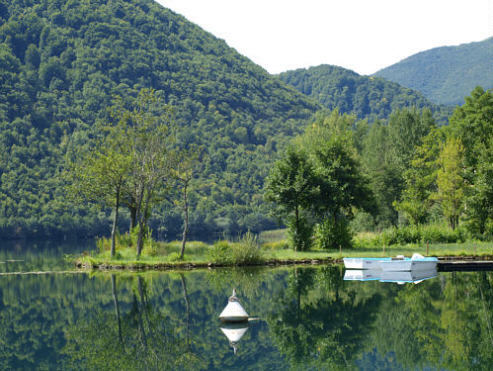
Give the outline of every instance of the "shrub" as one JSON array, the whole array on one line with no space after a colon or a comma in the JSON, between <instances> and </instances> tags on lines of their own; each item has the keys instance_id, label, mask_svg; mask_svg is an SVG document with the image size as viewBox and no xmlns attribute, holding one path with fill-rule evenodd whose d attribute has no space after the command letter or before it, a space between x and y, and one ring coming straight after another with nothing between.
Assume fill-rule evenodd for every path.
<instances>
[{"instance_id":1,"label":"shrub","mask_svg":"<svg viewBox=\"0 0 493 371\"><path fill-rule=\"evenodd\" d=\"M232 245L232 260L235 265L255 264L263 261L263 255L257 240L256 236L251 232L247 232L240 240L239 242Z\"/></svg>"},{"instance_id":2,"label":"shrub","mask_svg":"<svg viewBox=\"0 0 493 371\"><path fill-rule=\"evenodd\" d=\"M168 261L173 262L179 261L181 260L180 257L180 253L174 252L175 253L171 253L168 257Z\"/></svg>"},{"instance_id":3,"label":"shrub","mask_svg":"<svg viewBox=\"0 0 493 371\"><path fill-rule=\"evenodd\" d=\"M228 241L223 240L215 243L209 251L209 256L212 261L219 264L226 264L232 262L232 252L230 244Z\"/></svg>"},{"instance_id":4,"label":"shrub","mask_svg":"<svg viewBox=\"0 0 493 371\"><path fill-rule=\"evenodd\" d=\"M326 219L317 225L315 233L315 239L318 248L327 250L329 249L348 248L352 248L352 235L347 222L346 219L340 218L335 221L335 224L331 219Z\"/></svg>"},{"instance_id":5,"label":"shrub","mask_svg":"<svg viewBox=\"0 0 493 371\"><path fill-rule=\"evenodd\" d=\"M289 221L288 230L288 234L289 240L295 251L302 251L309 250L312 244L313 226L306 218L300 217L298 221L298 228L296 228L296 222L294 218Z\"/></svg>"},{"instance_id":6,"label":"shrub","mask_svg":"<svg viewBox=\"0 0 493 371\"><path fill-rule=\"evenodd\" d=\"M428 225L408 226L395 227L384 230L378 235L364 237L360 236L354 239L357 246L378 246L403 245L411 243L416 244L423 244L428 242L433 243L452 243L465 242L469 237L465 228L460 227L453 230L447 226L436 224L432 224Z\"/></svg>"},{"instance_id":7,"label":"shrub","mask_svg":"<svg viewBox=\"0 0 493 371\"><path fill-rule=\"evenodd\" d=\"M261 246L265 249L274 250L279 250L288 249L291 247L290 246L289 242L285 239L284 240L274 241L266 243L265 243Z\"/></svg>"}]
</instances>

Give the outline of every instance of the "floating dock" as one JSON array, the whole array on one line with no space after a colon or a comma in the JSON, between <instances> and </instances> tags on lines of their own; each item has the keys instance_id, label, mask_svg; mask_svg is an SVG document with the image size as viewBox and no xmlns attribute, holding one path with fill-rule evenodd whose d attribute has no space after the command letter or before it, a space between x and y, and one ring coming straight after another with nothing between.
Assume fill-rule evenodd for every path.
<instances>
[{"instance_id":1,"label":"floating dock","mask_svg":"<svg viewBox=\"0 0 493 371\"><path fill-rule=\"evenodd\" d=\"M480 261L470 260L443 260L439 260L437 264L437 270L440 272L469 271L493 271L493 260L484 260Z\"/></svg>"}]
</instances>

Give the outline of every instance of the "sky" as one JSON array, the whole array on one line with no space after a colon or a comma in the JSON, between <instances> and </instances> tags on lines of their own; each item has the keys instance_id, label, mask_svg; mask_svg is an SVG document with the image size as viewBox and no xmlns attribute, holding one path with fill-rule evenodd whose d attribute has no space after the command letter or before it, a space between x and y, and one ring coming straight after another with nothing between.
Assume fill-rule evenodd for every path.
<instances>
[{"instance_id":1,"label":"sky","mask_svg":"<svg viewBox=\"0 0 493 371\"><path fill-rule=\"evenodd\" d=\"M483 40L493 35L493 0L204 0L157 0L157 2L181 15L221 39L236 50L273 74L298 68L305 68L322 64L331 64L351 69L363 75L371 74L418 52L440 46L453 45Z\"/></svg>"}]
</instances>

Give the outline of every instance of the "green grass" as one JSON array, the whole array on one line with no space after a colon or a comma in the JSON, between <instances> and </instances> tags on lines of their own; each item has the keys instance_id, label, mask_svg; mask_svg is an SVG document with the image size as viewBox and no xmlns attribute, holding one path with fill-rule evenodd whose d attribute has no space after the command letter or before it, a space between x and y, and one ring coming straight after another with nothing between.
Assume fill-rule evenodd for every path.
<instances>
[{"instance_id":1,"label":"green grass","mask_svg":"<svg viewBox=\"0 0 493 371\"><path fill-rule=\"evenodd\" d=\"M272 243L281 242L285 242L285 241L287 237L287 229L278 229L276 230L262 231L259 235L259 240L262 245Z\"/></svg>"},{"instance_id":2,"label":"green grass","mask_svg":"<svg viewBox=\"0 0 493 371\"><path fill-rule=\"evenodd\" d=\"M100 245L100 251L77 259L87 265L132 266L154 266L158 265L179 266L186 264L194 264L206 266L209 262L224 265L260 264L264 262L281 261L298 261L329 259L340 259L344 257L389 257L399 255L410 256L414 253L431 256L493 256L493 242L437 243L429 243L427 252L427 243L414 243L386 246L381 245L377 246L372 242L365 245L364 241L374 241L376 234L368 233L357 235L358 242L355 248L339 250L327 250L313 249L309 251L295 252L289 245L285 237L285 230L263 232L258 239L241 239L237 242L219 241L212 245L201 242L191 241L187 243L184 259L179 261L181 241L147 243L140 258L137 261L135 248L119 245L117 248L115 257L111 258L108 246ZM253 257L249 253L256 249L258 254Z\"/></svg>"}]
</instances>

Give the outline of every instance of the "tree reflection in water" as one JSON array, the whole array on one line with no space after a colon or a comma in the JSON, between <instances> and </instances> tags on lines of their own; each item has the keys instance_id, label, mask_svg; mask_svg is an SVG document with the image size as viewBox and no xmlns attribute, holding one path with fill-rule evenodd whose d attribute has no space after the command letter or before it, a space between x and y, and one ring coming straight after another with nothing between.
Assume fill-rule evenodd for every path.
<instances>
[{"instance_id":1,"label":"tree reflection in water","mask_svg":"<svg viewBox=\"0 0 493 371\"><path fill-rule=\"evenodd\" d=\"M395 285L376 282L357 282L343 281L343 269L335 265L322 267L240 270L220 270L209 272L122 274L18 276L1 277L0 286L0 369L181 369L287 369L390 368L493 369L493 272L442 274L437 278L415 285ZM260 318L259 322L249 327L237 345L239 350L235 356L217 318L224 306L233 286L237 288L243 307L252 315Z\"/></svg>"}]
</instances>

